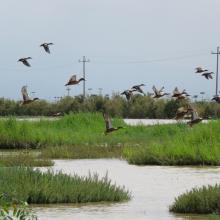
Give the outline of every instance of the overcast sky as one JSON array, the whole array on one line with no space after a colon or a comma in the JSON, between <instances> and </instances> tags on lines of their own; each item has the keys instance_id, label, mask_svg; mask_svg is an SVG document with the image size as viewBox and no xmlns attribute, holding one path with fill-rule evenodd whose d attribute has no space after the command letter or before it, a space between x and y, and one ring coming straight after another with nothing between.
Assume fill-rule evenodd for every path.
<instances>
[{"instance_id":1,"label":"overcast sky","mask_svg":"<svg viewBox=\"0 0 220 220\"><path fill-rule=\"evenodd\" d=\"M82 76L82 63L77 62L84 54L91 62L86 64L87 80L87 89L92 88L94 93L98 93L98 88L103 88L103 94L125 90L135 84L146 83L145 91L151 91L153 84L157 87L164 86L167 92L171 92L175 86L186 89L192 95L199 94L202 90L210 97L215 93L215 80L208 81L194 72L194 67L203 66L215 72L216 66L216 56L211 54L220 44L220 0L214 0L102 0L13 0L1 1L0 12L0 26L1 30L0 45L0 72L1 76L0 87L0 96L15 99L21 99L20 90L23 85L27 85L30 92L34 91L39 98L51 99L55 96L62 96L68 93L64 85L71 75L75 73L80 77ZM44 42L52 42L56 45L51 46L51 55L47 54L38 46ZM33 67L29 68L16 61L20 58L30 56L34 59L29 61ZM72 87L71 95L79 95L82 91L82 85Z\"/></svg>"}]
</instances>

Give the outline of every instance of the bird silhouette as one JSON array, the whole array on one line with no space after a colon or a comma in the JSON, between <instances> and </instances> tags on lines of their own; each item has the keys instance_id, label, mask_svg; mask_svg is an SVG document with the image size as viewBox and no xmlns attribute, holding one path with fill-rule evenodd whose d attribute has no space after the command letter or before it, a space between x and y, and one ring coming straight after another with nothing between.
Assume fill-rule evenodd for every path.
<instances>
[{"instance_id":1,"label":"bird silhouette","mask_svg":"<svg viewBox=\"0 0 220 220\"><path fill-rule=\"evenodd\" d=\"M112 126L112 123L110 118L108 114L107 113L103 113L103 117L106 125L105 135L107 135L107 134L118 130L124 128L120 126L115 128Z\"/></svg>"},{"instance_id":2,"label":"bird silhouette","mask_svg":"<svg viewBox=\"0 0 220 220\"><path fill-rule=\"evenodd\" d=\"M135 85L130 89L134 89L134 91L136 91L140 93L145 94L144 91L140 88L143 86L145 86L145 84L141 84L139 85Z\"/></svg>"},{"instance_id":3,"label":"bird silhouette","mask_svg":"<svg viewBox=\"0 0 220 220\"><path fill-rule=\"evenodd\" d=\"M31 59L33 59L31 57L27 57L25 58L21 58L17 61L20 62L21 62L26 66L31 67L30 63L26 60Z\"/></svg>"},{"instance_id":4,"label":"bird silhouette","mask_svg":"<svg viewBox=\"0 0 220 220\"><path fill-rule=\"evenodd\" d=\"M131 101L130 100L132 96L134 91L135 91L137 90L129 89L131 90L126 90L121 93L121 95L125 95L127 100L127 101Z\"/></svg>"},{"instance_id":5,"label":"bird silhouette","mask_svg":"<svg viewBox=\"0 0 220 220\"><path fill-rule=\"evenodd\" d=\"M37 98L31 99L28 94L27 90L27 86L23 86L21 90L22 95L23 99L22 103L20 104L25 105L31 103L37 100L39 100L39 98Z\"/></svg>"},{"instance_id":6,"label":"bird silhouette","mask_svg":"<svg viewBox=\"0 0 220 220\"><path fill-rule=\"evenodd\" d=\"M80 83L81 81L85 81L85 79L84 78L80 78L79 80L76 79L76 75L74 75L69 79L68 83L65 84L65 86L71 85L75 85Z\"/></svg>"},{"instance_id":7,"label":"bird silhouette","mask_svg":"<svg viewBox=\"0 0 220 220\"><path fill-rule=\"evenodd\" d=\"M204 76L207 80L212 79L213 79L212 74L215 74L212 72L206 72L201 75Z\"/></svg>"},{"instance_id":8,"label":"bird silhouette","mask_svg":"<svg viewBox=\"0 0 220 220\"><path fill-rule=\"evenodd\" d=\"M185 88L181 93L178 88L179 87L175 87L174 91L173 89L173 93L172 97L176 98L177 100L184 99L188 96L191 96L186 92Z\"/></svg>"},{"instance_id":9,"label":"bird silhouette","mask_svg":"<svg viewBox=\"0 0 220 220\"><path fill-rule=\"evenodd\" d=\"M197 67L195 68L196 72L194 73L202 73L208 71L207 69L203 69L202 67Z\"/></svg>"},{"instance_id":10,"label":"bird silhouette","mask_svg":"<svg viewBox=\"0 0 220 220\"><path fill-rule=\"evenodd\" d=\"M163 86L160 90L156 89L156 88L154 85L152 88L154 92L154 94L153 98L159 98L166 95L169 95L169 93L165 93L163 92L164 88Z\"/></svg>"},{"instance_id":11,"label":"bird silhouette","mask_svg":"<svg viewBox=\"0 0 220 220\"><path fill-rule=\"evenodd\" d=\"M49 45L55 45L52 43L44 43L39 46L42 47L43 47L46 52L50 54L50 50Z\"/></svg>"}]
</instances>

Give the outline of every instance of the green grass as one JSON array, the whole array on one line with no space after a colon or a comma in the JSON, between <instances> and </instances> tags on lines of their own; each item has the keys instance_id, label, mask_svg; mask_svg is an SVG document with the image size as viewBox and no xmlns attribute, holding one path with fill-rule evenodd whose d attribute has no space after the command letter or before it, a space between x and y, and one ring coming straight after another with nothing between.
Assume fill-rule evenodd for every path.
<instances>
[{"instance_id":1,"label":"green grass","mask_svg":"<svg viewBox=\"0 0 220 220\"><path fill-rule=\"evenodd\" d=\"M11 155L7 154L7 155L2 154L0 157L0 167L9 167L20 166L39 167L53 166L54 164L54 162L49 159L43 158L39 158L39 157L27 152L18 152Z\"/></svg>"},{"instance_id":2,"label":"green grass","mask_svg":"<svg viewBox=\"0 0 220 220\"><path fill-rule=\"evenodd\" d=\"M66 175L60 172L56 174L52 172L43 173L38 170L34 170L30 168L16 167L18 168L0 168L0 194L4 193L10 197L15 198L22 201L26 201L30 204L38 204L61 203L77 203L100 202L116 202L125 201L130 199L130 193L123 188L125 187L119 187L111 183L107 176L101 179L96 175L91 175L88 177L81 177L77 175L72 176Z\"/></svg>"},{"instance_id":3,"label":"green grass","mask_svg":"<svg viewBox=\"0 0 220 220\"><path fill-rule=\"evenodd\" d=\"M192 128L192 129L183 124L169 125L159 125L146 128L146 137L147 141L143 145L135 146L128 146L123 149L123 156L127 159L129 163L133 164L144 165L152 164L157 165L220 165L220 121L214 121L207 124L199 124Z\"/></svg>"},{"instance_id":4,"label":"green grass","mask_svg":"<svg viewBox=\"0 0 220 220\"><path fill-rule=\"evenodd\" d=\"M155 164L156 165L220 165L220 120L210 122L207 124L199 124L191 128L184 124L161 125L149 126L128 126L120 119L113 119L113 126L123 126L124 128L118 131L108 135L104 135L105 125L101 113L78 113L76 114L66 115L59 120L53 121L42 120L38 122L22 121L17 121L13 118L6 120L0 120L0 148L16 149L23 148L41 148L43 158L71 158L75 159L80 158L107 158L112 157L117 158L124 157L129 163L141 165Z\"/></svg>"},{"instance_id":5,"label":"green grass","mask_svg":"<svg viewBox=\"0 0 220 220\"><path fill-rule=\"evenodd\" d=\"M183 194L176 198L174 204L170 207L170 211L178 213L183 213L204 214L220 214L220 185L216 185L214 186L210 186L199 188L195 188L190 191Z\"/></svg>"}]
</instances>

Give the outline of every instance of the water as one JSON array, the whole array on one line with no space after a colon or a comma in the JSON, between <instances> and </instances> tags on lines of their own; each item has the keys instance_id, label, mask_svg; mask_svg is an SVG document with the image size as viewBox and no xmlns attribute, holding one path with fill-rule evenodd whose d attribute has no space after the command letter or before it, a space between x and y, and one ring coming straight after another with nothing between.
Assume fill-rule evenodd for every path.
<instances>
[{"instance_id":1,"label":"water","mask_svg":"<svg viewBox=\"0 0 220 220\"><path fill-rule=\"evenodd\" d=\"M183 167L149 166L141 166L129 165L124 161L113 159L93 159L91 160L56 160L53 169L57 171L60 170L68 174L72 174L76 173L80 175L88 175L89 171L93 173L97 172L100 176L104 176L108 170L108 175L112 182L118 185L123 185L132 192L132 197L131 201L123 203L111 203L79 205L54 205L38 207L33 207L39 217L40 220L65 220L124 220L122 219L131 220L188 220L209 219L208 217L179 215L176 215L169 212L169 205L173 203L175 197L184 192L191 189L192 187L219 183L220 167Z\"/></svg>"}]
</instances>

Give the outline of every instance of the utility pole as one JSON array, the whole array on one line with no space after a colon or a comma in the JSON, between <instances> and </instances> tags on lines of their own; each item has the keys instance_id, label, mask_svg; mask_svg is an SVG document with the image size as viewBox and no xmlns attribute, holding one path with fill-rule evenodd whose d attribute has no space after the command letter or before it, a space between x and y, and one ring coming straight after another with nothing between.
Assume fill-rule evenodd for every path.
<instances>
[{"instance_id":1,"label":"utility pole","mask_svg":"<svg viewBox=\"0 0 220 220\"><path fill-rule=\"evenodd\" d=\"M70 90L71 90L68 86L66 90L67 90L67 95L69 98L70 94Z\"/></svg>"},{"instance_id":2,"label":"utility pole","mask_svg":"<svg viewBox=\"0 0 220 220\"><path fill-rule=\"evenodd\" d=\"M86 58L84 55L82 60L80 60L78 61L83 63L83 77L85 80L83 82L83 95L84 99L86 94L85 93L86 90L85 85L86 76L85 78L85 66L86 62L91 62L89 61L91 60L87 59Z\"/></svg>"},{"instance_id":3,"label":"utility pole","mask_svg":"<svg viewBox=\"0 0 220 220\"><path fill-rule=\"evenodd\" d=\"M218 96L218 64L220 51L219 50L219 45L217 48L217 52L213 52L210 54L215 54L217 57L216 72L216 88L215 95Z\"/></svg>"}]
</instances>

